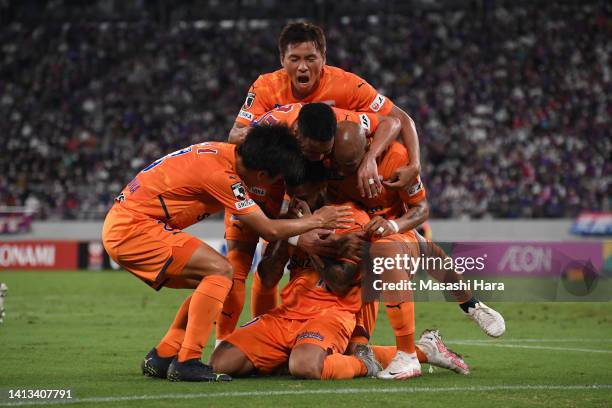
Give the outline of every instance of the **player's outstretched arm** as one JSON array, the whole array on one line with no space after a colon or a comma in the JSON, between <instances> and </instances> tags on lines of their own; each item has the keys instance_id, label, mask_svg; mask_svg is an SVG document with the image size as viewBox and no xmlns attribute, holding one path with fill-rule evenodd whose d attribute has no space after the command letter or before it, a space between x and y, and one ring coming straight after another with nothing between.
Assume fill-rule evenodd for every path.
<instances>
[{"instance_id":1,"label":"player's outstretched arm","mask_svg":"<svg viewBox=\"0 0 612 408\"><path fill-rule=\"evenodd\" d=\"M299 235L308 231L319 228L334 229L341 228L345 228L347 224L353 223L351 206L325 206L316 211L312 214L299 219L269 219L260 208L248 214L236 215L238 219L258 233L261 237L270 242L274 241L283 240L295 235Z\"/></svg>"},{"instance_id":2,"label":"player's outstretched arm","mask_svg":"<svg viewBox=\"0 0 612 408\"><path fill-rule=\"evenodd\" d=\"M399 188L405 187L415 179L420 172L421 168L420 161L420 150L418 136L414 120L404 111L400 108L394 105L389 115L400 120L401 124L401 128L400 135L402 140L408 151L409 157L409 165L396 170L397 176L393 182L387 186Z\"/></svg>"},{"instance_id":3,"label":"player's outstretched arm","mask_svg":"<svg viewBox=\"0 0 612 408\"><path fill-rule=\"evenodd\" d=\"M394 117L378 115L379 120L379 124L373 136L372 142L358 170L358 186L361 196L375 197L383 189L378 174L378 169L376 159L380 157L391 143L396 139L402 127L400 120ZM369 182L370 178L374 180L374 184Z\"/></svg>"},{"instance_id":4,"label":"player's outstretched arm","mask_svg":"<svg viewBox=\"0 0 612 408\"><path fill-rule=\"evenodd\" d=\"M233 144L238 145L242 144L244 140L249 129L249 126L238 122L235 122L232 128L229 133L228 142Z\"/></svg>"}]
</instances>

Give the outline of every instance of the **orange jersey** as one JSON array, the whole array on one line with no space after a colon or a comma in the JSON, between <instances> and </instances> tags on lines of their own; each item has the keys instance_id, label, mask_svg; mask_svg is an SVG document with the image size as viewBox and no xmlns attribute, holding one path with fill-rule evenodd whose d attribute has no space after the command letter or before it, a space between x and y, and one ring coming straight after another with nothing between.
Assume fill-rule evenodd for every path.
<instances>
[{"instance_id":1,"label":"orange jersey","mask_svg":"<svg viewBox=\"0 0 612 408\"><path fill-rule=\"evenodd\" d=\"M146 167L126 186L116 200L116 206L120 206L134 214L140 215L162 221L172 228L183 229L225 208L232 214L246 214L256 211L259 207L249 196L245 186L235 171L236 149L235 145L225 143L207 142L190 146L165 156Z\"/></svg>"},{"instance_id":2,"label":"orange jersey","mask_svg":"<svg viewBox=\"0 0 612 408\"><path fill-rule=\"evenodd\" d=\"M299 114L302 108L306 104L302 103L294 103L281 106L265 113L252 122L253 125L262 124L272 125L280 123L285 124L291 128L294 126L298 119ZM350 121L361 125L368 136L374 134L380 122L377 114L369 112L358 112L332 107L338 122L345 121Z\"/></svg>"},{"instance_id":3,"label":"orange jersey","mask_svg":"<svg viewBox=\"0 0 612 408\"><path fill-rule=\"evenodd\" d=\"M401 217L405 212L405 205L413 205L425 199L426 195L426 190L419 177L417 178L416 182L405 190L394 190L383 186L382 192L376 197L370 198L361 196L357 187L357 173L338 181L330 181L328 191L336 201L351 201L360 204L371 216L378 215L388 219L393 219ZM393 141L382 157L378 161L378 173L386 180L392 177L394 171L400 167L407 165L409 161L407 150L401 143Z\"/></svg>"},{"instance_id":4,"label":"orange jersey","mask_svg":"<svg viewBox=\"0 0 612 408\"><path fill-rule=\"evenodd\" d=\"M236 122L247 125L257 118L279 106L300 102L306 103L311 102L323 102L339 108L356 111L379 113L388 116L394 104L363 79L356 75L336 67L325 65L322 71L319 85L308 97L298 100L292 95L291 81L285 70L281 69L271 73L260 75L250 88L246 99L237 117Z\"/></svg>"},{"instance_id":5,"label":"orange jersey","mask_svg":"<svg viewBox=\"0 0 612 408\"><path fill-rule=\"evenodd\" d=\"M283 289L281 293L281 304L271 312L285 318L299 320L315 318L327 309L357 313L361 307L361 295L360 280L356 279L355 285L345 297L340 297L332 292L311 264L308 255L296 248L290 248L294 249L290 259L289 268L291 272L289 282ZM360 231L364 225L370 221L366 213L353 207L353 216L355 223L350 229L336 230L338 234Z\"/></svg>"}]
</instances>

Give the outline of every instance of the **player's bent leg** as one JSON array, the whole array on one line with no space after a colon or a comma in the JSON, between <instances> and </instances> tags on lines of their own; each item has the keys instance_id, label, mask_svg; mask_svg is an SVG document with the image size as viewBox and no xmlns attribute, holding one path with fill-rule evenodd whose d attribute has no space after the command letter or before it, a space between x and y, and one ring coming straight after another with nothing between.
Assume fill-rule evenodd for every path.
<instances>
[{"instance_id":1,"label":"player's bent leg","mask_svg":"<svg viewBox=\"0 0 612 408\"><path fill-rule=\"evenodd\" d=\"M292 349L289 359L289 371L294 377L308 379L320 379L323 371L323 365L325 358L327 355L327 351L318 345L305 343L298 345Z\"/></svg>"},{"instance_id":2,"label":"player's bent leg","mask_svg":"<svg viewBox=\"0 0 612 408\"><path fill-rule=\"evenodd\" d=\"M246 242L244 241L228 240L227 245L228 251L227 258L233 269L233 285L224 303L217 325L217 343L226 338L233 332L243 309L245 298L245 282L252 263L257 241Z\"/></svg>"},{"instance_id":3,"label":"player's bent leg","mask_svg":"<svg viewBox=\"0 0 612 408\"><path fill-rule=\"evenodd\" d=\"M194 252L184 268L181 272L181 276L188 279L201 279L193 294L188 310L188 315L185 336L177 357L170 365L168 369L168 379L175 381L215 381L219 379L210 366L201 363L202 352L211 333L213 324L217 320L228 292L231 287L232 267L226 259L208 245L202 243Z\"/></svg>"},{"instance_id":4,"label":"player's bent leg","mask_svg":"<svg viewBox=\"0 0 612 408\"><path fill-rule=\"evenodd\" d=\"M241 350L229 342L227 341L222 341L215 349L210 360L210 364L215 372L228 374L234 377L242 377L252 374L255 370L255 366Z\"/></svg>"}]
</instances>

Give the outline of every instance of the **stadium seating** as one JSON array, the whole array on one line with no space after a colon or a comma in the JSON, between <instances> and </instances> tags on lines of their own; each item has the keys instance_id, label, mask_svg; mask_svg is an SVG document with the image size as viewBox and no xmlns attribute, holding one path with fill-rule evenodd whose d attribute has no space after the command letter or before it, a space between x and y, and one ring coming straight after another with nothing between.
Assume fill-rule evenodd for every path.
<instances>
[{"instance_id":1,"label":"stadium seating","mask_svg":"<svg viewBox=\"0 0 612 408\"><path fill-rule=\"evenodd\" d=\"M514 8L484 8L477 19L457 8L447 11L416 11L409 16L329 18L325 28L328 39L328 62L360 74L415 118L420 135L424 176L434 217L570 217L583 210L602 210L609 195L610 111L609 29L604 5L540 3ZM9 23L0 27L0 133L2 137L2 158L0 162L0 205L21 206L35 210L38 219L101 219L115 196L140 168L166 153L186 145L207 140L225 140L249 86L259 73L276 69L279 63L275 40L284 21L194 21L165 24L149 19L142 21Z\"/></svg>"}]
</instances>

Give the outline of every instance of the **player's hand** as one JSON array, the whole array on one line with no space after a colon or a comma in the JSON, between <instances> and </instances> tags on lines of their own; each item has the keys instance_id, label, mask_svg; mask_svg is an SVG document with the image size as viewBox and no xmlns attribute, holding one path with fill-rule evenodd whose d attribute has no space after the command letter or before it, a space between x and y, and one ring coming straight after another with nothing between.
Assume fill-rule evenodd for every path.
<instances>
[{"instance_id":1,"label":"player's hand","mask_svg":"<svg viewBox=\"0 0 612 408\"><path fill-rule=\"evenodd\" d=\"M292 218L301 218L307 215L311 215L310 208L306 202L297 198L293 197L290 201L287 214Z\"/></svg>"},{"instance_id":2,"label":"player's hand","mask_svg":"<svg viewBox=\"0 0 612 408\"><path fill-rule=\"evenodd\" d=\"M370 157L370 155L366 154L358 170L357 176L358 186L361 196L370 198L375 197L381 192L383 187L378 174L378 169L375 157Z\"/></svg>"},{"instance_id":3,"label":"player's hand","mask_svg":"<svg viewBox=\"0 0 612 408\"><path fill-rule=\"evenodd\" d=\"M320 229L316 229L300 235L296 246L310 255L318 255L328 257L336 257L339 250L339 246L335 237L329 230Z\"/></svg>"},{"instance_id":4,"label":"player's hand","mask_svg":"<svg viewBox=\"0 0 612 408\"><path fill-rule=\"evenodd\" d=\"M368 236L376 238L380 238L395 234L396 233L392 225L384 217L376 216L371 219L369 223L364 226L364 231Z\"/></svg>"},{"instance_id":5,"label":"player's hand","mask_svg":"<svg viewBox=\"0 0 612 408\"><path fill-rule=\"evenodd\" d=\"M354 219L352 217L353 212L350 206L325 206L314 212L313 216L318 218L320 222L319 228L329 229L348 228L350 224L354 223Z\"/></svg>"},{"instance_id":6,"label":"player's hand","mask_svg":"<svg viewBox=\"0 0 612 408\"><path fill-rule=\"evenodd\" d=\"M353 233L347 234L337 236L337 240L339 245L339 249L338 253L342 258L346 258L358 263L361 259L362 250L367 240L365 231L357 234Z\"/></svg>"},{"instance_id":7,"label":"player's hand","mask_svg":"<svg viewBox=\"0 0 612 408\"><path fill-rule=\"evenodd\" d=\"M382 181L382 184L387 187L392 189L409 188L414 182L419 174L420 170L420 166L411 164L396 169L394 173L389 180Z\"/></svg>"}]
</instances>

